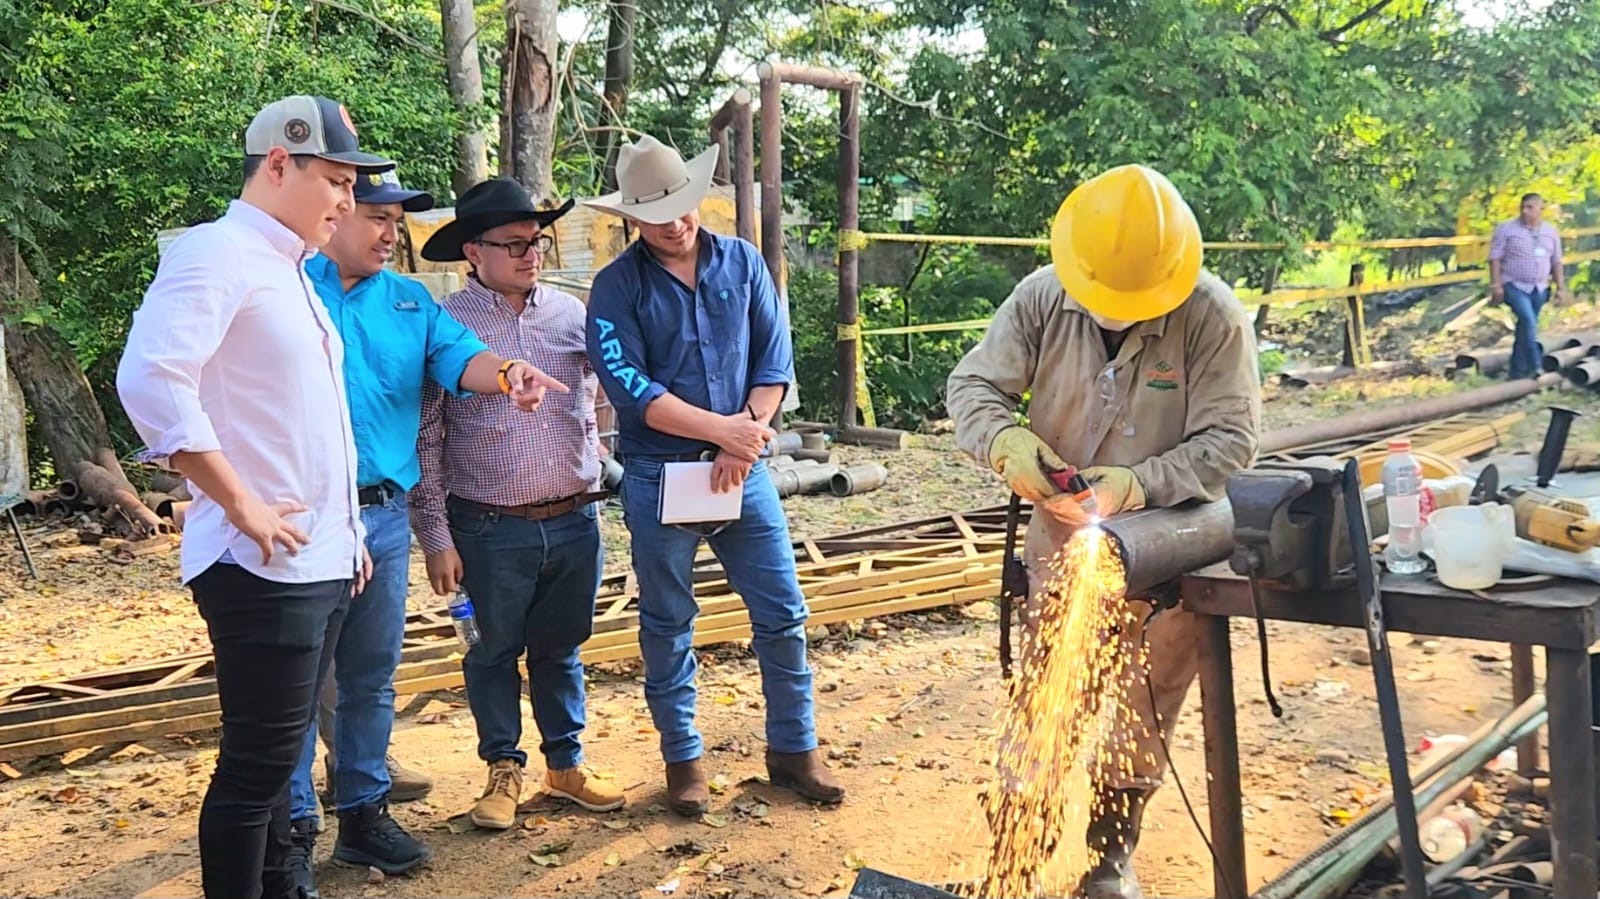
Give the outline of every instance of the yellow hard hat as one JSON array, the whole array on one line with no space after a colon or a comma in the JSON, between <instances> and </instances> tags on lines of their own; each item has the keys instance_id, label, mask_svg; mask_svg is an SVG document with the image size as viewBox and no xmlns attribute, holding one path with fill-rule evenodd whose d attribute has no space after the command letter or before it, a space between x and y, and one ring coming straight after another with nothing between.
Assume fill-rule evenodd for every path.
<instances>
[{"instance_id":1,"label":"yellow hard hat","mask_svg":"<svg viewBox=\"0 0 1600 899\"><path fill-rule=\"evenodd\" d=\"M1076 187L1061 205L1051 228L1050 249L1055 271L1067 294L1091 312L1110 319L1128 322L1151 320L1171 312L1185 301L1198 283L1202 257L1202 238L1194 214L1167 177L1143 165L1127 165L1108 170Z\"/></svg>"}]
</instances>

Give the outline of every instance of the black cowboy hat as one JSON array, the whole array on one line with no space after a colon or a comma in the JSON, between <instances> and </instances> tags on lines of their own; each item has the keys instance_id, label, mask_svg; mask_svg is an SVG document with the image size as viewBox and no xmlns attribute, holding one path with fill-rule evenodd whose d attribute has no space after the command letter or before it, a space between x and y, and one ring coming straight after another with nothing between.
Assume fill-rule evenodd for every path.
<instances>
[{"instance_id":1,"label":"black cowboy hat","mask_svg":"<svg viewBox=\"0 0 1600 899\"><path fill-rule=\"evenodd\" d=\"M536 207L527 191L518 183L509 179L496 178L477 184L461 196L455 207L456 218L433 234L420 251L424 259L436 262L454 262L466 260L462 246L492 229L513 222L533 221L546 228L573 208L576 201L569 199L558 208L542 210Z\"/></svg>"}]
</instances>

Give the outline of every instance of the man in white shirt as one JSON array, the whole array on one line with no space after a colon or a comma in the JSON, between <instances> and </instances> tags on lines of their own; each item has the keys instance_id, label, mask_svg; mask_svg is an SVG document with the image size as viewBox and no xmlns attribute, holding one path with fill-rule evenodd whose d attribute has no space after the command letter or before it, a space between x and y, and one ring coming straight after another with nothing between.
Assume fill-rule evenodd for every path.
<instances>
[{"instance_id":1,"label":"man in white shirt","mask_svg":"<svg viewBox=\"0 0 1600 899\"><path fill-rule=\"evenodd\" d=\"M384 170L394 163L358 150L355 128L342 104L325 98L293 95L269 105L254 118L244 136L244 190L222 218L188 231L168 248L130 330L117 381L121 402L154 458L166 458L189 479L195 499L188 514L182 548L182 579L191 588L212 642L222 719L221 750L200 814L199 840L206 899L317 899L309 870L290 868L289 785L348 603L370 573L357 497L357 463L342 374L343 342L302 266L353 207L352 187L359 169Z\"/></svg>"}]
</instances>

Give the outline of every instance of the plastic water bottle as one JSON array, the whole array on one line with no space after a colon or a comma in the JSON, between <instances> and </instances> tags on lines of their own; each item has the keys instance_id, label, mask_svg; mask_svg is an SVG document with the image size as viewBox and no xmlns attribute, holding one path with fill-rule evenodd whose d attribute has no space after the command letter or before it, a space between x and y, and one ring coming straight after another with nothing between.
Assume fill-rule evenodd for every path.
<instances>
[{"instance_id":1,"label":"plastic water bottle","mask_svg":"<svg viewBox=\"0 0 1600 899\"><path fill-rule=\"evenodd\" d=\"M448 605L450 616L458 639L463 646L469 648L478 643L481 637L475 617L475 611L469 596L465 590L458 590L449 600Z\"/></svg>"},{"instance_id":2,"label":"plastic water bottle","mask_svg":"<svg viewBox=\"0 0 1600 899\"><path fill-rule=\"evenodd\" d=\"M1410 440L1398 439L1389 441L1389 455L1382 469L1382 479L1388 522L1388 540L1385 556L1386 567L1393 574L1411 574L1423 572L1427 566L1420 554L1422 525L1421 516L1422 472L1420 464L1412 454Z\"/></svg>"}]
</instances>

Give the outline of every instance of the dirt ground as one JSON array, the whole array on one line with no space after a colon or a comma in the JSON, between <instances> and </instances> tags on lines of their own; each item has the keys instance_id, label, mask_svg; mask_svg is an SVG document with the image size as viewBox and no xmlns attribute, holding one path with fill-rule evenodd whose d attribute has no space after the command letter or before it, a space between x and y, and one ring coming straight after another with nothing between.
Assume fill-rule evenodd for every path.
<instances>
[{"instance_id":1,"label":"dirt ground","mask_svg":"<svg viewBox=\"0 0 1600 899\"><path fill-rule=\"evenodd\" d=\"M993 604L981 603L832 629L813 643L820 734L851 795L841 808L817 810L761 783L762 707L754 659L739 645L707 651L700 679L700 722L721 791L705 823L682 821L662 811L660 762L635 663L592 668L587 746L592 762L627 788L629 807L601 817L534 802L522 827L498 835L464 830L449 819L468 808L484 782L470 716L458 691L410 698L395 725L396 755L436 776L439 784L429 800L395 807L396 818L434 847L435 863L416 876L369 883L368 873L331 864L332 833L318 844L325 896L843 896L863 864L927 882L976 876L983 842L977 793L991 775L986 741L999 688ZM214 731L0 766L0 896L198 896L196 814L216 754ZM1274 720L1264 703L1252 624L1234 623L1251 885L1259 884L1309 851L1383 789L1387 774L1360 632L1291 625L1271 626L1272 677L1286 715ZM40 582L26 580L18 553L7 542L0 560L0 686L206 649L203 626L176 580L176 553L118 564L93 547L39 547ZM844 500L809 498L787 501L795 533L809 536L1001 502L997 480L960 456L947 436L927 436L907 452L878 455L893 471L885 490ZM1451 641L1423 643L1397 634L1395 655L1409 740L1468 731L1510 707L1510 677L1506 646ZM1171 748L1176 769L1152 805L1137 863L1148 892L1156 896L1211 895L1210 857L1175 785L1185 786L1200 822L1207 822L1197 690L1192 692ZM1344 382L1300 393L1268 388L1269 427L1461 388L1461 383L1424 378ZM1525 401L1531 419L1509 439L1531 450L1543 426L1542 406L1554 402L1600 410L1587 393ZM610 569L626 567L625 533L614 510L606 519ZM418 556L413 564L413 607L431 606ZM1600 437L1599 417L1581 419L1573 440ZM524 704L525 745L536 738Z\"/></svg>"}]
</instances>

